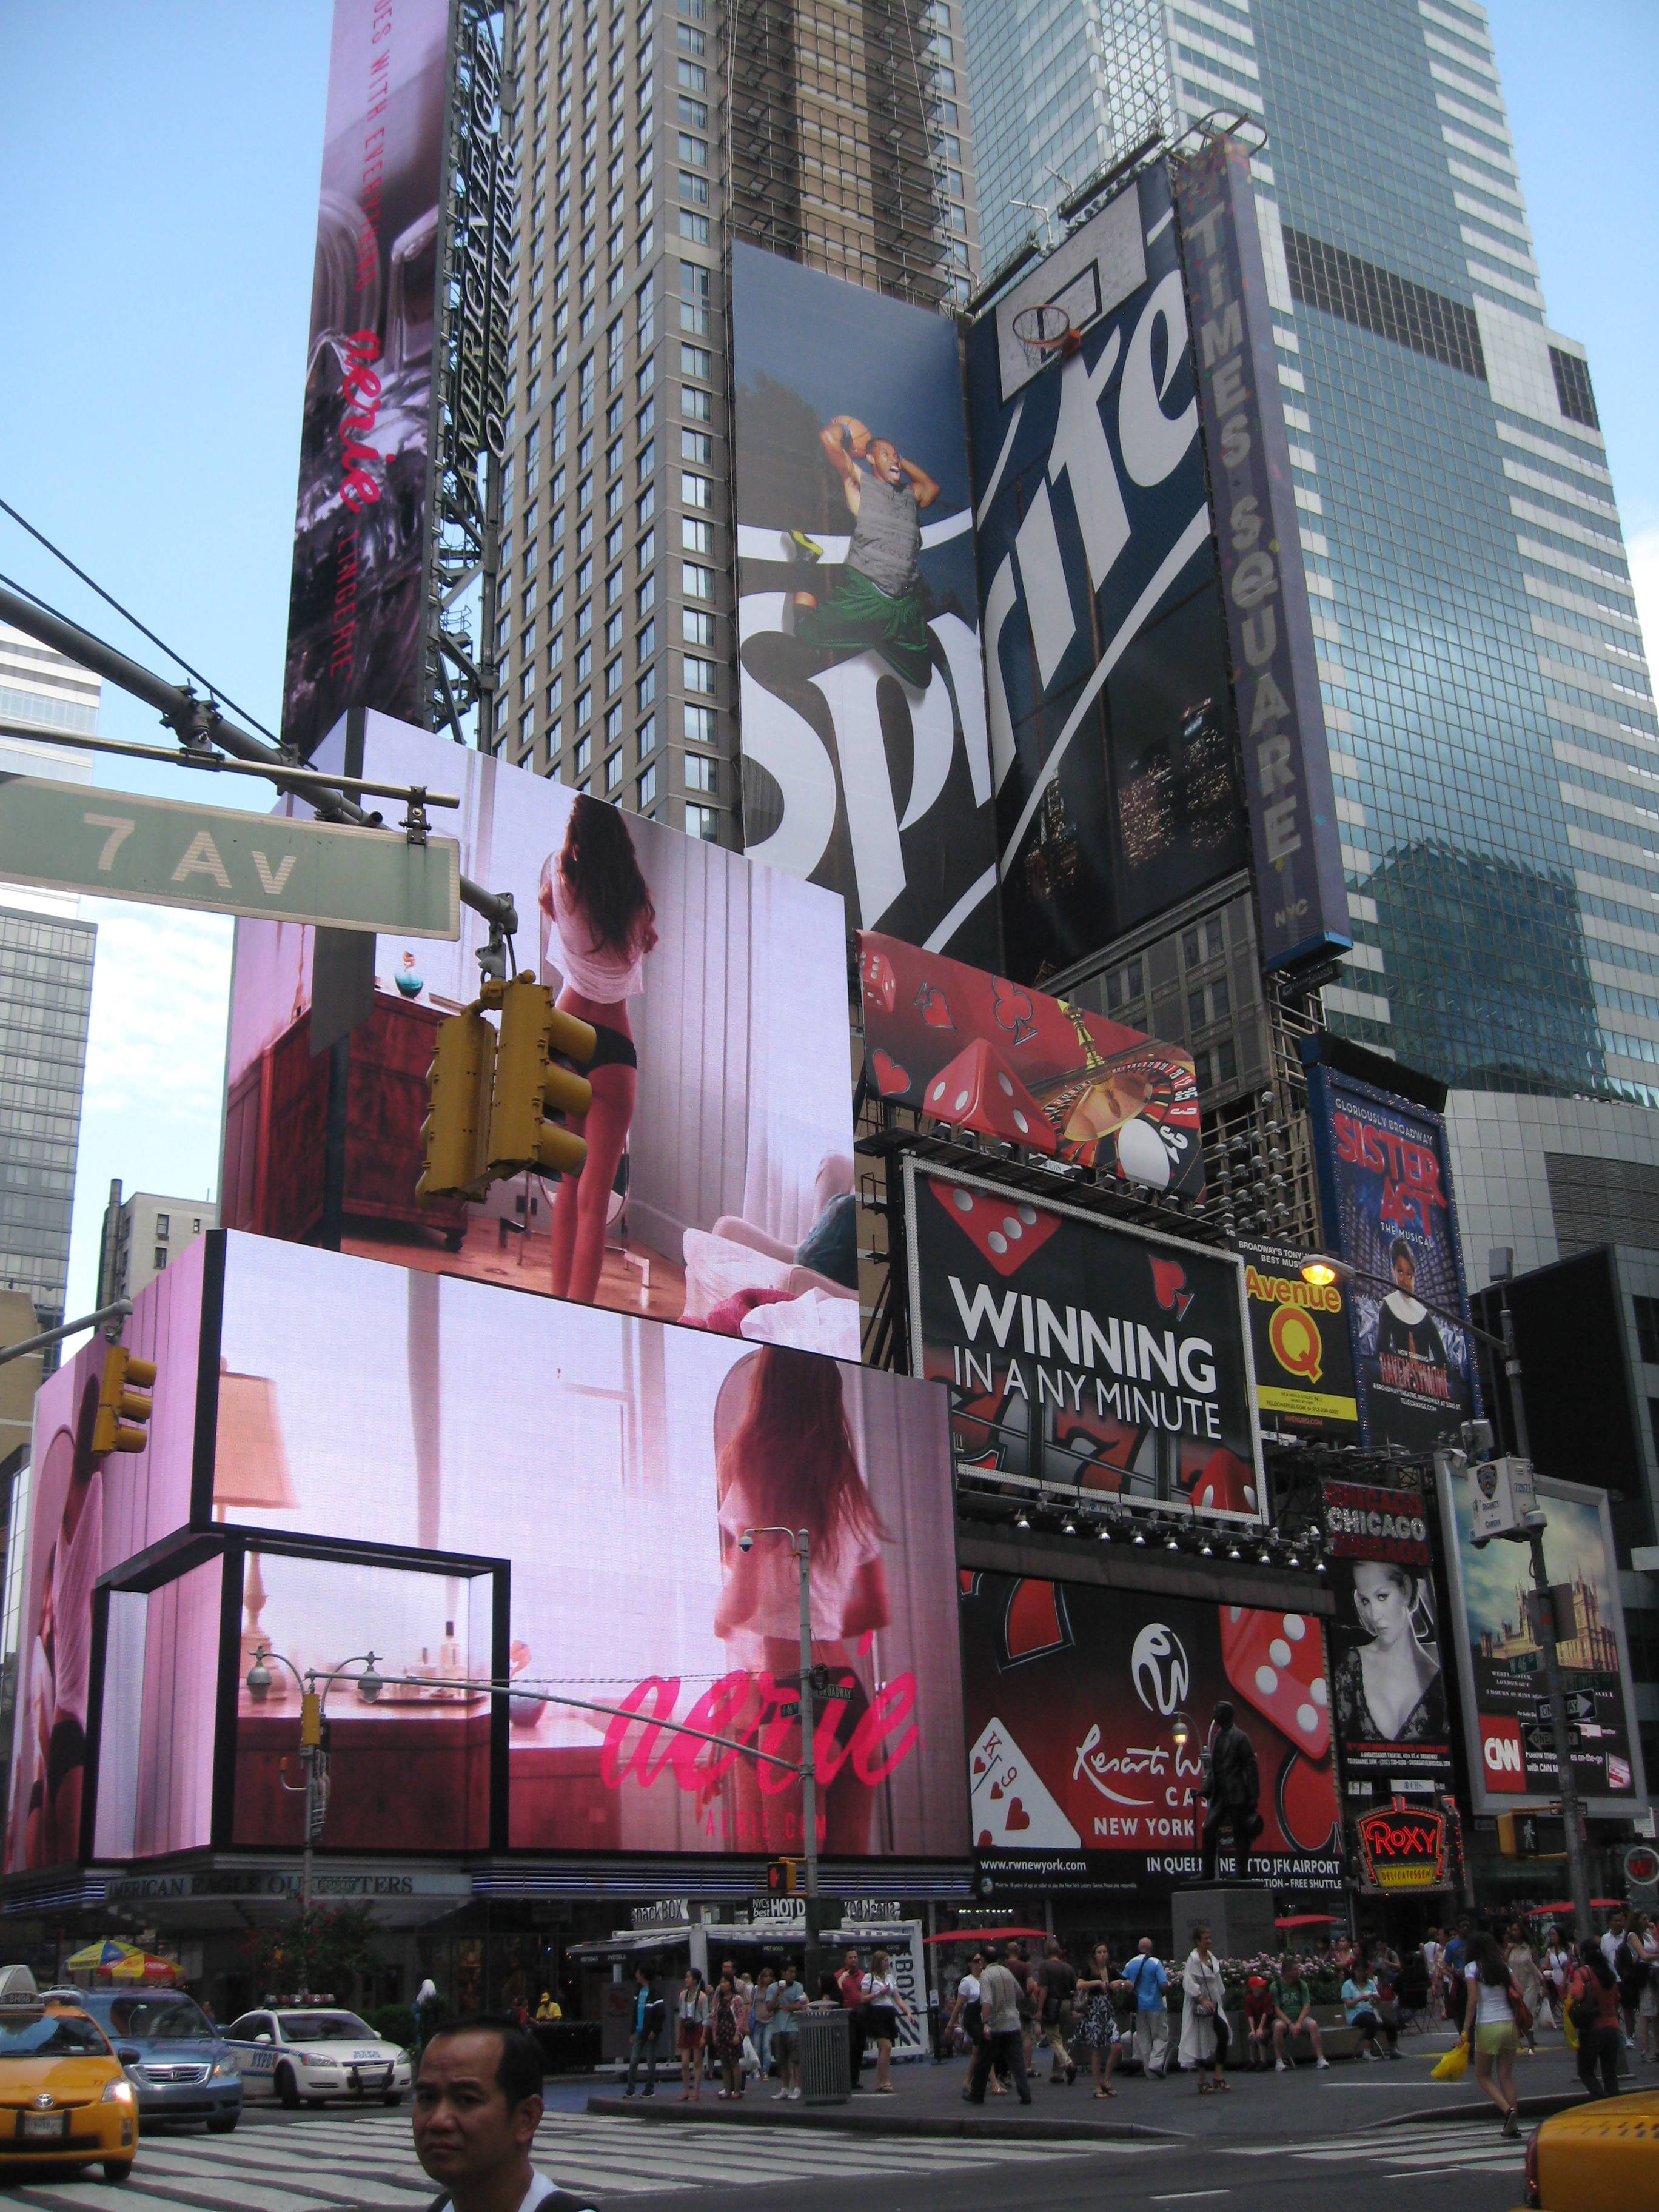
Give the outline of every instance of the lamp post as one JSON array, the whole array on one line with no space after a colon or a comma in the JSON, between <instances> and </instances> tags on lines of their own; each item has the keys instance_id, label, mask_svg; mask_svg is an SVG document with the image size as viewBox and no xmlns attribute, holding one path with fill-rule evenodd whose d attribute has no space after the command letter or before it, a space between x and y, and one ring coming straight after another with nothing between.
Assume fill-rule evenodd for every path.
<instances>
[{"instance_id":1,"label":"lamp post","mask_svg":"<svg viewBox=\"0 0 1659 2212\"><path fill-rule=\"evenodd\" d=\"M301 1692L301 1759L306 1775L302 1790L289 1784L279 1768L279 1781L284 1791L305 1796L301 1914L308 1916L312 1901L314 1840L326 1816L327 1754L324 1741L325 1704L328 1688L341 1677L356 1680L362 1695L371 1703L378 1698L383 1683L376 1671L377 1654L356 1655L334 1670L307 1669L304 1675L291 1660L262 1644L256 1651L246 1680L249 1694L256 1703L264 1704L274 1682L265 1662L273 1658L292 1674ZM348 1674L349 1667L362 1663L365 1671L354 1678Z\"/></svg>"},{"instance_id":2,"label":"lamp post","mask_svg":"<svg viewBox=\"0 0 1659 2212\"><path fill-rule=\"evenodd\" d=\"M740 1550L750 1552L757 1535L784 1534L799 1565L799 1698L801 1736L800 1776L806 1876L804 1957L805 1983L809 2002L815 2000L820 1966L818 1916L818 1862L816 1815L815 1724L812 1680L809 1531L771 1526L744 1528L738 1539Z\"/></svg>"}]
</instances>

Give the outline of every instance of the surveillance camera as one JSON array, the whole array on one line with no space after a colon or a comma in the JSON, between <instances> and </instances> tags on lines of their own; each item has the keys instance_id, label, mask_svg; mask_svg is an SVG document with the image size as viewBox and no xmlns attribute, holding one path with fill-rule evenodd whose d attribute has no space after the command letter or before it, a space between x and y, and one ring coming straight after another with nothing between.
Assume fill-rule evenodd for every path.
<instances>
[{"instance_id":1,"label":"surveillance camera","mask_svg":"<svg viewBox=\"0 0 1659 2212\"><path fill-rule=\"evenodd\" d=\"M738 1541L740 1550L746 1553L751 1551L754 1540L752 1532L746 1531L740 1535Z\"/></svg>"}]
</instances>

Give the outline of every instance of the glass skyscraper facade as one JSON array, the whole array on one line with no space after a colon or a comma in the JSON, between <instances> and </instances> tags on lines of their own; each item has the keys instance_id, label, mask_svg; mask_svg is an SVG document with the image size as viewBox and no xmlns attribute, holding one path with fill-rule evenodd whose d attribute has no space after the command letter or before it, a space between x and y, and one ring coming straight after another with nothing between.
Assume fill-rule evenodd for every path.
<instances>
[{"instance_id":1,"label":"glass skyscraper facade","mask_svg":"<svg viewBox=\"0 0 1659 2212\"><path fill-rule=\"evenodd\" d=\"M1335 776L1355 944L1343 981L1324 994L1330 1026L1467 1088L1659 1098L1659 728L1584 347L1550 328L1485 11L1462 0L1066 0L1044 7L965 0L983 264L992 270L1035 224L1017 199L1046 204L1132 150L1158 122L1171 141L1206 116L1237 114L1261 126L1267 142L1253 165Z\"/></svg>"}]
</instances>

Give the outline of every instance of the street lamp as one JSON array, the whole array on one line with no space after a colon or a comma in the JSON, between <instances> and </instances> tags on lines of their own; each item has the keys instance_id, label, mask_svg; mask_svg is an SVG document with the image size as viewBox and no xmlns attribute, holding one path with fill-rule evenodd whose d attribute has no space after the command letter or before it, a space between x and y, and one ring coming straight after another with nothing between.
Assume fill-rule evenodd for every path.
<instances>
[{"instance_id":1,"label":"street lamp","mask_svg":"<svg viewBox=\"0 0 1659 2212\"><path fill-rule=\"evenodd\" d=\"M750 1553L757 1537L766 1534L784 1534L799 1565L799 1715L801 1732L800 1777L806 1877L804 1959L809 2002L815 1996L820 1967L818 1931L818 1861L816 1815L815 1721L813 1711L810 1571L810 1532L776 1526L746 1527L738 1538L741 1552Z\"/></svg>"},{"instance_id":2,"label":"street lamp","mask_svg":"<svg viewBox=\"0 0 1659 2212\"><path fill-rule=\"evenodd\" d=\"M301 1692L301 1759L306 1777L302 1787L288 1784L283 1760L277 1778L284 1791L305 1796L301 1913L309 1913L312 1899L314 1842L326 1819L329 1776L328 1756L324 1741L325 1704L328 1688L339 1678L356 1680L361 1696L371 1703L377 1699L385 1684L376 1670L378 1657L373 1651L354 1656L332 1670L307 1669L303 1675L292 1660L261 1644L257 1648L246 1680L248 1693L257 1705L266 1702L275 1680L266 1662L274 1660L290 1672ZM360 1663L364 1672L353 1678L347 1670Z\"/></svg>"}]
</instances>

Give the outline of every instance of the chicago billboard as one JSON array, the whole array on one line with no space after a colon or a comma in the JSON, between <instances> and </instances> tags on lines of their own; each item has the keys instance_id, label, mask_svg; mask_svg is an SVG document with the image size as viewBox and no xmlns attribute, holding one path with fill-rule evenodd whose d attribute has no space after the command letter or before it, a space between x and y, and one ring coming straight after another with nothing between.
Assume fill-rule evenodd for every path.
<instances>
[{"instance_id":1,"label":"chicago billboard","mask_svg":"<svg viewBox=\"0 0 1659 2212\"><path fill-rule=\"evenodd\" d=\"M373 1010L349 1038L349 1072L332 1109L340 1139L343 1249L857 1358L859 1334L842 902L834 894L372 713L351 774L458 792L463 872L514 896L522 927L514 962L600 1025L587 1164L559 1182L521 1176L475 1206L456 1199L423 1212L415 1200L433 1036L441 1020L477 998L484 924L466 912L458 942L376 939ZM291 1239L315 1236L325 1212L331 1058L311 1052L315 931L292 925L239 922L231 995L222 1217L226 1224ZM319 750L324 765L347 768L343 729Z\"/></svg>"},{"instance_id":2,"label":"chicago billboard","mask_svg":"<svg viewBox=\"0 0 1659 2212\"><path fill-rule=\"evenodd\" d=\"M1433 1503L1419 1492L1331 1480L1322 1485L1328 1585L1337 1602L1332 1634L1335 1724L1350 1799L1431 1796L1453 1789L1452 1717L1432 1568Z\"/></svg>"},{"instance_id":3,"label":"chicago billboard","mask_svg":"<svg viewBox=\"0 0 1659 2212\"><path fill-rule=\"evenodd\" d=\"M1465 1745L1474 1808L1481 1814L1534 1808L1559 1801L1558 1760L1549 1725L1540 1650L1530 1613L1532 1587L1528 1547L1499 1539L1478 1550L1472 1540L1472 1483L1462 1474L1438 1474L1438 1504L1455 1638ZM1573 1633L1557 1644L1571 1719L1572 1771L1585 1810L1594 1817L1627 1817L1648 1799L1607 1492L1540 1476L1535 1479L1536 1501L1548 1517L1542 1540L1548 1581L1570 1594Z\"/></svg>"},{"instance_id":4,"label":"chicago billboard","mask_svg":"<svg viewBox=\"0 0 1659 2212\"><path fill-rule=\"evenodd\" d=\"M1480 1411L1480 1387L1467 1322L1468 1316L1444 1122L1439 1114L1317 1063L1307 1069L1322 1218L1333 1249L1357 1272L1349 1290L1350 1322L1361 1439L1371 1449L1395 1444L1416 1452L1455 1440L1462 1425Z\"/></svg>"},{"instance_id":5,"label":"chicago billboard","mask_svg":"<svg viewBox=\"0 0 1659 2212\"><path fill-rule=\"evenodd\" d=\"M990 966L1000 960L995 857L962 386L955 322L738 242L732 272L742 766L746 848L753 857L842 893L849 921Z\"/></svg>"},{"instance_id":6,"label":"chicago billboard","mask_svg":"<svg viewBox=\"0 0 1659 2212\"><path fill-rule=\"evenodd\" d=\"M1129 1026L970 966L866 931L858 936L867 1090L876 1099L912 1106L924 1116L1157 1188L1194 1197L1203 1194L1204 1170L1195 1073L1190 1049L1150 1038Z\"/></svg>"},{"instance_id":7,"label":"chicago billboard","mask_svg":"<svg viewBox=\"0 0 1659 2212\"><path fill-rule=\"evenodd\" d=\"M991 756L1008 971L1026 984L1073 963L1185 896L1245 866L1249 852L1247 802L1239 770L1193 357L1168 175L1160 163L1125 188L995 303L968 335L966 356ZM1083 343L1066 357L1024 343L1014 324L1044 302L1064 307Z\"/></svg>"},{"instance_id":8,"label":"chicago billboard","mask_svg":"<svg viewBox=\"0 0 1659 2212\"><path fill-rule=\"evenodd\" d=\"M1318 1286L1306 1282L1302 1272L1309 1255L1300 1247L1240 1238L1236 1246L1244 1261L1258 1403L1264 1429L1342 1443L1358 1443L1359 1431L1349 1328L1347 1286L1340 1281Z\"/></svg>"},{"instance_id":9,"label":"chicago billboard","mask_svg":"<svg viewBox=\"0 0 1659 2212\"><path fill-rule=\"evenodd\" d=\"M422 696L422 636L449 0L335 0L305 391L282 725L283 738L305 759L348 707L364 704L414 720Z\"/></svg>"},{"instance_id":10,"label":"chicago billboard","mask_svg":"<svg viewBox=\"0 0 1659 2212\"><path fill-rule=\"evenodd\" d=\"M1077 1582L1058 1583L963 1569L959 1577L971 1831L984 1895L1086 1888L1130 1899L1166 1895L1200 1874L1201 1750L1215 1702L1228 1698L1257 1755L1264 1830L1252 1848L1249 1874L1280 1891L1340 1891L1341 1877L1323 1639L1317 1617L1227 1606ZM1178 1746L1174 1724L1178 1713L1194 1723L1188 1741ZM1231 1863L1231 1847L1220 1858L1223 1880Z\"/></svg>"},{"instance_id":11,"label":"chicago billboard","mask_svg":"<svg viewBox=\"0 0 1659 2212\"><path fill-rule=\"evenodd\" d=\"M1266 1511L1238 1262L1230 1255L1109 1224L1073 1207L1026 1202L1006 1188L906 1158L903 1170L911 1370L950 1389L952 1449L959 1462L1028 1480L1261 1522Z\"/></svg>"}]
</instances>

